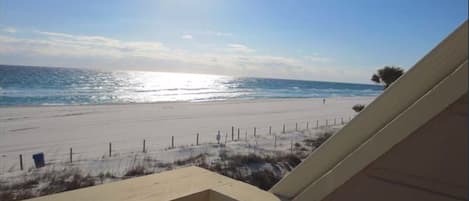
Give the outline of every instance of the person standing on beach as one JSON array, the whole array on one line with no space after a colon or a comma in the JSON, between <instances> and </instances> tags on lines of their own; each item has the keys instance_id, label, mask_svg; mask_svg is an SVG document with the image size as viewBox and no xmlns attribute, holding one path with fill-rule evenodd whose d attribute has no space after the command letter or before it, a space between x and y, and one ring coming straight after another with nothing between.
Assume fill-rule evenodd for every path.
<instances>
[{"instance_id":1,"label":"person standing on beach","mask_svg":"<svg viewBox=\"0 0 469 201\"><path fill-rule=\"evenodd\" d=\"M216 136L217 143L220 144L220 142L221 136L219 131L218 134Z\"/></svg>"},{"instance_id":2,"label":"person standing on beach","mask_svg":"<svg viewBox=\"0 0 469 201\"><path fill-rule=\"evenodd\" d=\"M326 100L327 99L323 98L323 104L325 104Z\"/></svg>"}]
</instances>

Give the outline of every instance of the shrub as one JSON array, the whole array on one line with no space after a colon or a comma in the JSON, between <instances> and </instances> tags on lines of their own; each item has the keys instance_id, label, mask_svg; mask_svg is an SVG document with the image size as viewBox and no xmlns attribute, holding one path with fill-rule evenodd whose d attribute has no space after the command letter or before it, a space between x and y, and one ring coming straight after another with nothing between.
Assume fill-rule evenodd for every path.
<instances>
[{"instance_id":1,"label":"shrub","mask_svg":"<svg viewBox=\"0 0 469 201\"><path fill-rule=\"evenodd\" d=\"M282 178L278 176L271 171L269 170L264 169L264 170L254 172L246 178L246 182L250 184L258 187L264 190L268 190Z\"/></svg>"},{"instance_id":2,"label":"shrub","mask_svg":"<svg viewBox=\"0 0 469 201\"><path fill-rule=\"evenodd\" d=\"M229 161L230 165L235 166L243 166L251 164L261 163L266 162L270 162L270 158L268 157L262 157L251 153L247 155L235 155L225 158L225 160Z\"/></svg>"},{"instance_id":3,"label":"shrub","mask_svg":"<svg viewBox=\"0 0 469 201\"><path fill-rule=\"evenodd\" d=\"M41 190L40 194L43 195L51 194L66 191L87 187L95 185L94 180L91 176L87 175L88 176L83 176L78 172L72 173L74 172L70 172L70 173L63 174L52 178L48 185L44 188Z\"/></svg>"},{"instance_id":4,"label":"shrub","mask_svg":"<svg viewBox=\"0 0 469 201\"><path fill-rule=\"evenodd\" d=\"M29 189L34 187L39 184L39 182L37 178L33 178L35 179L30 179L25 181L25 182L17 184L12 186L12 189Z\"/></svg>"},{"instance_id":5,"label":"shrub","mask_svg":"<svg viewBox=\"0 0 469 201\"><path fill-rule=\"evenodd\" d=\"M323 132L325 133L318 134L318 136L316 138L312 139L306 139L304 140L305 144L312 147L312 148L316 148L318 147L328 139L334 133L330 132Z\"/></svg>"},{"instance_id":6,"label":"shrub","mask_svg":"<svg viewBox=\"0 0 469 201\"><path fill-rule=\"evenodd\" d=\"M287 164L292 168L296 167L301 161L301 159L297 156L293 154L287 154L289 155L285 155L277 158L277 162L283 162Z\"/></svg>"},{"instance_id":7,"label":"shrub","mask_svg":"<svg viewBox=\"0 0 469 201\"><path fill-rule=\"evenodd\" d=\"M112 174L113 173L107 172L106 173L100 172L97 176L99 179L102 185L104 183L105 179L113 179L118 178Z\"/></svg>"},{"instance_id":8,"label":"shrub","mask_svg":"<svg viewBox=\"0 0 469 201\"><path fill-rule=\"evenodd\" d=\"M177 165L177 166L181 166L189 164L198 164L204 162L206 158L206 154L200 154L198 155L189 157L189 158L178 160L173 163Z\"/></svg>"},{"instance_id":9,"label":"shrub","mask_svg":"<svg viewBox=\"0 0 469 201\"><path fill-rule=\"evenodd\" d=\"M279 181L285 172L281 171L280 168L283 167L288 171L289 171L301 162L301 158L294 154L267 156L253 154L243 155L230 155L223 151L219 161L212 162L211 164L203 163L198 164L198 166L234 179L245 182L265 190L270 189L273 185ZM268 169L262 168L269 163L272 169L268 168Z\"/></svg>"},{"instance_id":10,"label":"shrub","mask_svg":"<svg viewBox=\"0 0 469 201\"><path fill-rule=\"evenodd\" d=\"M15 200L15 197L13 192L9 190L1 192L0 193L0 200L8 201L11 200Z\"/></svg>"},{"instance_id":11,"label":"shrub","mask_svg":"<svg viewBox=\"0 0 469 201\"><path fill-rule=\"evenodd\" d=\"M123 175L127 177L131 177L145 175L145 168L143 166L139 165L137 166L136 166L128 170L128 171Z\"/></svg>"},{"instance_id":12,"label":"shrub","mask_svg":"<svg viewBox=\"0 0 469 201\"><path fill-rule=\"evenodd\" d=\"M16 194L15 200L23 200L35 197L35 195L30 191L32 190L28 190L24 189L26 190L22 190Z\"/></svg>"},{"instance_id":13,"label":"shrub","mask_svg":"<svg viewBox=\"0 0 469 201\"><path fill-rule=\"evenodd\" d=\"M352 107L352 108L355 112L359 112L363 110L365 106L366 105L359 104L357 104Z\"/></svg>"}]
</instances>

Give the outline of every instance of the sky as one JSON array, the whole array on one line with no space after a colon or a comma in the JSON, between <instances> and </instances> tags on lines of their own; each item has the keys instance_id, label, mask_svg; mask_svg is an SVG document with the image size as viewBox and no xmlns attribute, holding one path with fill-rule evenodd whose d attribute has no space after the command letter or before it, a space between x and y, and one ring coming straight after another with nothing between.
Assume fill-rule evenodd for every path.
<instances>
[{"instance_id":1,"label":"sky","mask_svg":"<svg viewBox=\"0 0 469 201\"><path fill-rule=\"evenodd\" d=\"M296 0L292 1L270 0L137 0L131 1L115 0L111 1L99 0L66 1L60 0L0 0L0 64L88 68L104 70L136 70L217 74L225 75L368 83L373 72L386 65L395 65L407 70L468 18L468 0L326 0Z\"/></svg>"}]
</instances>

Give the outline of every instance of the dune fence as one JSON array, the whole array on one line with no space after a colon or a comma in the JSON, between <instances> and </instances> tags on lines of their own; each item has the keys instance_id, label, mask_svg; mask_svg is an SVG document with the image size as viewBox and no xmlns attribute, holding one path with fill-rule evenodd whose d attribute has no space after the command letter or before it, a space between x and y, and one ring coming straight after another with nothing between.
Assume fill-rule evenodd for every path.
<instances>
[{"instance_id":1,"label":"dune fence","mask_svg":"<svg viewBox=\"0 0 469 201\"><path fill-rule=\"evenodd\" d=\"M219 146L225 146L231 143L242 143L249 147L253 147L259 150L266 149L277 149L280 145L284 148L289 146L292 151L295 140L294 135L302 133L311 130L342 126L349 122L354 116L342 117L300 121L286 121L282 124L257 126L241 127L233 126L204 133L195 131L194 133L182 136L178 136L163 134L162 136L167 137L166 141L162 140L161 135L156 139L149 138L131 141L125 140L121 140L109 141L105 143L97 143L89 145L89 149L70 146L64 150L65 144L59 148L46 150L30 150L26 153L22 153L18 155L16 161L13 156L0 158L0 174L18 171L29 171L42 167L39 163L44 162L45 166L57 164L67 164L72 165L81 161L89 160L110 159L136 153L147 154L166 152L180 148L210 145ZM33 158L33 154L42 154L42 162L40 158ZM287 139L283 137L288 134L294 136ZM288 139L289 143L285 142Z\"/></svg>"}]
</instances>

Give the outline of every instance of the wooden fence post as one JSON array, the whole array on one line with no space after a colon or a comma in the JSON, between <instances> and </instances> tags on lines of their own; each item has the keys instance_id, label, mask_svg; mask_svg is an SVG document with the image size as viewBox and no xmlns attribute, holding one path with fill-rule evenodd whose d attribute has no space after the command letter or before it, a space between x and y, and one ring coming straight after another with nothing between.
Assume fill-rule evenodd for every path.
<instances>
[{"instance_id":1,"label":"wooden fence post","mask_svg":"<svg viewBox=\"0 0 469 201\"><path fill-rule=\"evenodd\" d=\"M112 153L112 144L110 141L109 146L109 157L111 157Z\"/></svg>"},{"instance_id":2,"label":"wooden fence post","mask_svg":"<svg viewBox=\"0 0 469 201\"><path fill-rule=\"evenodd\" d=\"M276 148L277 142L277 138L275 134L274 136L274 148Z\"/></svg>"},{"instance_id":3,"label":"wooden fence post","mask_svg":"<svg viewBox=\"0 0 469 201\"><path fill-rule=\"evenodd\" d=\"M73 151L72 153L72 148L70 148L70 163L72 163L73 162L72 157Z\"/></svg>"},{"instance_id":4,"label":"wooden fence post","mask_svg":"<svg viewBox=\"0 0 469 201\"><path fill-rule=\"evenodd\" d=\"M196 138L196 146L200 145L199 144L199 133L197 133Z\"/></svg>"},{"instance_id":5,"label":"wooden fence post","mask_svg":"<svg viewBox=\"0 0 469 201\"><path fill-rule=\"evenodd\" d=\"M146 141L144 138L143 143L143 150L142 148L143 153L146 153Z\"/></svg>"},{"instance_id":6,"label":"wooden fence post","mask_svg":"<svg viewBox=\"0 0 469 201\"><path fill-rule=\"evenodd\" d=\"M234 126L232 126L232 141L234 141Z\"/></svg>"},{"instance_id":7,"label":"wooden fence post","mask_svg":"<svg viewBox=\"0 0 469 201\"><path fill-rule=\"evenodd\" d=\"M174 146L174 136L172 136L171 141L171 147L173 150Z\"/></svg>"},{"instance_id":8,"label":"wooden fence post","mask_svg":"<svg viewBox=\"0 0 469 201\"><path fill-rule=\"evenodd\" d=\"M237 131L237 137L238 135L237 139L239 142L240 138L240 128L238 128Z\"/></svg>"},{"instance_id":9,"label":"wooden fence post","mask_svg":"<svg viewBox=\"0 0 469 201\"><path fill-rule=\"evenodd\" d=\"M291 150L290 148L292 154L293 152L293 140L291 140Z\"/></svg>"},{"instance_id":10,"label":"wooden fence post","mask_svg":"<svg viewBox=\"0 0 469 201\"><path fill-rule=\"evenodd\" d=\"M256 127L254 127L254 137L256 137Z\"/></svg>"},{"instance_id":11,"label":"wooden fence post","mask_svg":"<svg viewBox=\"0 0 469 201\"><path fill-rule=\"evenodd\" d=\"M19 155L20 163L20 170L23 170L23 161L22 154Z\"/></svg>"}]
</instances>

